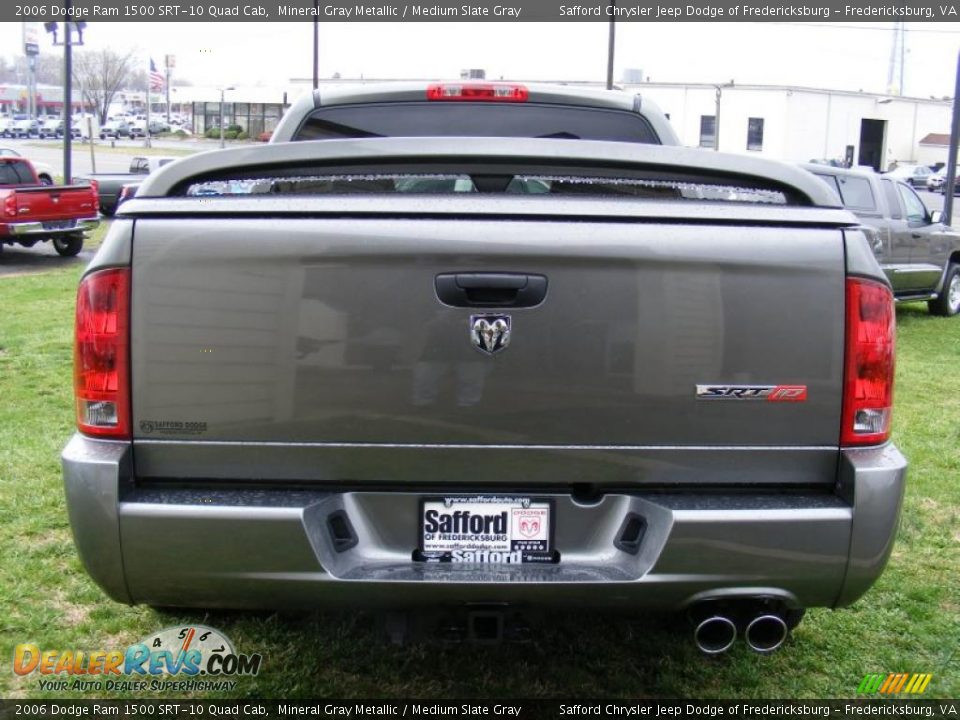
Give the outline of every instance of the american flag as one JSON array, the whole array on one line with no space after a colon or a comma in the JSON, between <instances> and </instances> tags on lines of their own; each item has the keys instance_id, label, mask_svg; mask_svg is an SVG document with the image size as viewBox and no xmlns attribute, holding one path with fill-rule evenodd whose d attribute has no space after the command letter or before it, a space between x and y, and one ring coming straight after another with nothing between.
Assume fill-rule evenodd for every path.
<instances>
[{"instance_id":1,"label":"american flag","mask_svg":"<svg viewBox=\"0 0 960 720\"><path fill-rule=\"evenodd\" d=\"M150 58L149 75L149 85L151 91L159 91L164 89L165 81L163 74L158 71L152 58Z\"/></svg>"}]
</instances>

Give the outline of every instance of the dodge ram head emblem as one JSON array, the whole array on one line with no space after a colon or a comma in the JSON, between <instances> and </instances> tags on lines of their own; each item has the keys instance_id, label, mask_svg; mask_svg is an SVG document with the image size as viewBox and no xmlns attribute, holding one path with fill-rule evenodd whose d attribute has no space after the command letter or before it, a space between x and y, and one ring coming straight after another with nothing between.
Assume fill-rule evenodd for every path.
<instances>
[{"instance_id":1,"label":"dodge ram head emblem","mask_svg":"<svg viewBox=\"0 0 960 720\"><path fill-rule=\"evenodd\" d=\"M483 353L492 355L503 350L509 345L511 333L511 318L507 315L472 315L470 319L470 335L472 344Z\"/></svg>"}]
</instances>

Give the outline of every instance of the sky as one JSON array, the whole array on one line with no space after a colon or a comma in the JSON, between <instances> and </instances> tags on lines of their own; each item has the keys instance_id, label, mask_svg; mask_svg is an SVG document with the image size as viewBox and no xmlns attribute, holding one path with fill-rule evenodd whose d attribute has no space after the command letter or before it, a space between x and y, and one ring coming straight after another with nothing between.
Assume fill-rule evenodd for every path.
<instances>
[{"instance_id":1,"label":"sky","mask_svg":"<svg viewBox=\"0 0 960 720\"><path fill-rule=\"evenodd\" d=\"M830 24L826 23L756 23L618 22L615 79L620 79L624 68L638 68L653 82L727 82L802 86L886 93L893 23ZM320 77L431 79L457 78L462 68L484 68L488 78L539 80L606 80L608 25L604 22L519 23L515 22L401 23L320 23ZM90 23L84 36L88 46L135 50L145 59L152 56L160 68L164 54L176 55L176 74L200 86L257 85L282 87L293 78L311 78L312 23L108 23ZM953 97L960 37L960 23L907 23L905 94L916 97ZM22 44L20 23L0 23L0 48L17 49ZM42 53L60 53L44 39L40 48Z\"/></svg>"}]
</instances>

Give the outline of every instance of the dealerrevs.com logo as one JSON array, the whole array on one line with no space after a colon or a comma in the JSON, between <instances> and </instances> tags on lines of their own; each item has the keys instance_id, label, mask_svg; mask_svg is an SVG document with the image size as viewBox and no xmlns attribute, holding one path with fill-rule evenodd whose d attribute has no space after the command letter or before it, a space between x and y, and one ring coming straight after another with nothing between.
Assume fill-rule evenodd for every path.
<instances>
[{"instance_id":1,"label":"dealerrevs.com logo","mask_svg":"<svg viewBox=\"0 0 960 720\"><path fill-rule=\"evenodd\" d=\"M225 634L213 628L197 625L167 628L123 649L85 651L73 650L43 649L34 643L19 644L14 649L13 672L20 676L38 675L40 690L119 691L147 691L232 690L237 684L233 677L258 675L262 662L261 654L239 654Z\"/></svg>"}]
</instances>

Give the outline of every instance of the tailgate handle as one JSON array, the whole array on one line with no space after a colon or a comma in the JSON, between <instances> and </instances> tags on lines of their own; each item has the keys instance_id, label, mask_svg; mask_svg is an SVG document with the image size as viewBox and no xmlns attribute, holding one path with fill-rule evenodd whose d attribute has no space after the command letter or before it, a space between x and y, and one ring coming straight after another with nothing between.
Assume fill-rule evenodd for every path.
<instances>
[{"instance_id":1,"label":"tailgate handle","mask_svg":"<svg viewBox=\"0 0 960 720\"><path fill-rule=\"evenodd\" d=\"M437 275L435 281L436 293L440 301L446 305L456 307L532 307L540 304L545 299L547 288L547 279L544 275L512 273L484 272L482 273L446 273Z\"/></svg>"}]
</instances>

